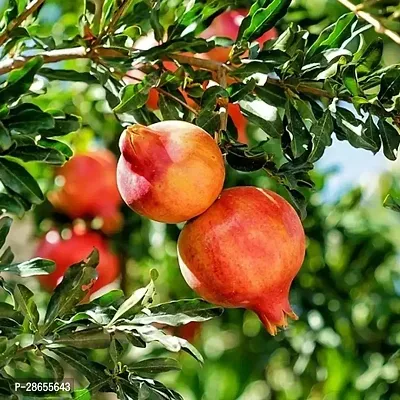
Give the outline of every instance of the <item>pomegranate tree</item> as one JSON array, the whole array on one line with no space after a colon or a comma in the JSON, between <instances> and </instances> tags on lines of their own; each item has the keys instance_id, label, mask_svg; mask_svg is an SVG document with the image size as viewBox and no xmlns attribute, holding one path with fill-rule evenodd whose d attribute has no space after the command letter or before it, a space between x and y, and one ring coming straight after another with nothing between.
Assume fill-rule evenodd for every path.
<instances>
[{"instance_id":1,"label":"pomegranate tree","mask_svg":"<svg viewBox=\"0 0 400 400\"><path fill-rule=\"evenodd\" d=\"M287 327L287 317L297 318L290 306L288 298L291 282L301 267L305 251L305 236L301 222L292 206L280 196L271 191L254 187L236 187L224 190L216 202L202 215L188 222L181 232L178 243L179 262L182 273L189 286L206 300L225 307L242 307L250 309L257 313L269 333L275 336L278 327Z\"/></svg>"}]
</instances>

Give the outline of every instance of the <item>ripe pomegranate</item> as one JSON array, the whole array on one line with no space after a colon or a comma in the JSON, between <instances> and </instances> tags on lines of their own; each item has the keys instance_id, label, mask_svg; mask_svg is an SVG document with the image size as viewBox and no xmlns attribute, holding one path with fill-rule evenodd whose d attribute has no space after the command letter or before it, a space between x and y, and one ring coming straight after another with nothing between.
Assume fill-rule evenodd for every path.
<instances>
[{"instance_id":1,"label":"ripe pomegranate","mask_svg":"<svg viewBox=\"0 0 400 400\"><path fill-rule=\"evenodd\" d=\"M240 25L245 16L247 15L248 11L244 9L240 9L238 10L232 10L226 11L216 17L211 24L200 36L206 39L216 36L229 38L233 40L236 40L239 30ZM207 53L207 58L221 62L225 62L228 60L231 47L216 47ZM257 40L261 47L268 40L276 38L278 35L277 29L273 28L261 35Z\"/></svg>"},{"instance_id":2,"label":"ripe pomegranate","mask_svg":"<svg viewBox=\"0 0 400 400\"><path fill-rule=\"evenodd\" d=\"M305 247L305 235L300 221L295 211L289 203L277 194L268 190L254 187L238 187L224 190L212 206L203 214L187 223L181 232L178 242L179 262L182 274L190 287L206 300L225 307L243 307L256 312L270 334L275 335L278 327L287 327L287 316L297 319L289 304L288 296L291 283L301 266L304 259Z\"/></svg>"},{"instance_id":3,"label":"ripe pomegranate","mask_svg":"<svg viewBox=\"0 0 400 400\"><path fill-rule=\"evenodd\" d=\"M222 190L225 174L223 158L219 148L210 135L202 129L192 124L182 121L164 121L146 127L138 124L128 127L121 136L120 141L121 156L118 163L117 172L117 184L123 199L133 210L140 214L156 221L168 223L176 223L185 221L202 213L213 203Z\"/></svg>"},{"instance_id":4,"label":"ripe pomegranate","mask_svg":"<svg viewBox=\"0 0 400 400\"><path fill-rule=\"evenodd\" d=\"M202 323L198 322L191 322L187 324L178 327L177 326L175 335L188 341L191 343L195 342L198 337L200 336L202 328Z\"/></svg>"},{"instance_id":5,"label":"ripe pomegranate","mask_svg":"<svg viewBox=\"0 0 400 400\"><path fill-rule=\"evenodd\" d=\"M103 231L107 233L112 233L118 230L122 222L122 216L119 210L122 200L119 194L116 182L116 157L108 150L100 150L76 155L63 166L56 170L57 175L62 182L60 189L49 193L48 198L56 209L72 218L99 217L103 219Z\"/></svg>"},{"instance_id":6,"label":"ripe pomegranate","mask_svg":"<svg viewBox=\"0 0 400 400\"><path fill-rule=\"evenodd\" d=\"M116 280L120 272L120 267L118 257L110 251L107 241L98 233L91 231L80 231L74 229L69 239L62 239L59 233L55 230L49 231L44 238L42 238L36 251L36 256L52 260L56 263L56 267L55 271L48 275L38 276L39 280L43 287L49 290L53 290L62 279L67 269L73 264L85 259L92 251L94 247L99 251L100 261L97 268L98 278L90 290L91 294Z\"/></svg>"}]
</instances>

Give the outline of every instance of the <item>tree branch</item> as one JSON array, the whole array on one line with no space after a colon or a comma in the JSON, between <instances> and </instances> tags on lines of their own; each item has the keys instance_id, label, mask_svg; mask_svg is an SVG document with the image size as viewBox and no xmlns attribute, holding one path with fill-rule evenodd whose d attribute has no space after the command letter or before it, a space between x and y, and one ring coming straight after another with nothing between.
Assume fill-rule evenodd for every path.
<instances>
[{"instance_id":1,"label":"tree branch","mask_svg":"<svg viewBox=\"0 0 400 400\"><path fill-rule=\"evenodd\" d=\"M361 10L357 5L355 5L348 0L337 0L342 4L359 17L363 19L367 22L374 26L375 30L379 33L381 33L387 36L391 39L398 44L400 44L400 35L393 31L386 28L382 25L380 21L375 18L370 14L366 12Z\"/></svg>"},{"instance_id":2,"label":"tree branch","mask_svg":"<svg viewBox=\"0 0 400 400\"><path fill-rule=\"evenodd\" d=\"M39 53L35 55L27 56L21 56L14 58L4 60L0 62L0 75L7 73L15 69L23 67L25 64L27 62L36 56L42 56L45 63L50 63L57 62L65 60L73 59L86 58L91 58L92 52L81 45L80 47L70 48L50 51Z\"/></svg>"},{"instance_id":3,"label":"tree branch","mask_svg":"<svg viewBox=\"0 0 400 400\"><path fill-rule=\"evenodd\" d=\"M0 36L0 46L7 40L11 31L15 28L21 25L21 23L25 20L32 14L43 4L45 0L35 0L35 1L28 5L26 9L15 19L11 21L8 25L6 29Z\"/></svg>"}]
</instances>

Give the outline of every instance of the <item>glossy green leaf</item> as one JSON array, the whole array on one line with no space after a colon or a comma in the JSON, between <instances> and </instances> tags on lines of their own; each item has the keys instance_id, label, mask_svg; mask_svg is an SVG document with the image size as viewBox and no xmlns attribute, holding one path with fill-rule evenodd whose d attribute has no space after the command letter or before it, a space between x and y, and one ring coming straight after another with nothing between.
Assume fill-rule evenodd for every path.
<instances>
[{"instance_id":1,"label":"glossy green leaf","mask_svg":"<svg viewBox=\"0 0 400 400\"><path fill-rule=\"evenodd\" d=\"M130 321L135 324L139 324L144 325L156 323L174 326L182 325L191 322L203 322L221 315L223 311L222 307L215 306L200 299L194 299L192 300L179 300L157 305L143 310L142 313L138 314L132 319Z\"/></svg>"},{"instance_id":2,"label":"glossy green leaf","mask_svg":"<svg viewBox=\"0 0 400 400\"><path fill-rule=\"evenodd\" d=\"M237 40L238 44L241 41L252 41L256 39L266 32L271 28L285 15L292 0L282 0L262 1L258 1L254 2L250 9L249 14L243 20L239 29Z\"/></svg>"},{"instance_id":3,"label":"glossy green leaf","mask_svg":"<svg viewBox=\"0 0 400 400\"><path fill-rule=\"evenodd\" d=\"M147 102L150 89L154 86L157 81L157 76L153 75L148 76L141 82L136 84L132 84L125 87L124 88L121 94L121 100L120 104L116 107L114 109L115 112L120 113L127 112L143 107Z\"/></svg>"},{"instance_id":4,"label":"glossy green leaf","mask_svg":"<svg viewBox=\"0 0 400 400\"><path fill-rule=\"evenodd\" d=\"M361 96L362 94L358 83L358 79L355 65L350 65L344 69L343 74L343 81L345 86L353 96Z\"/></svg>"},{"instance_id":5,"label":"glossy green leaf","mask_svg":"<svg viewBox=\"0 0 400 400\"><path fill-rule=\"evenodd\" d=\"M43 194L35 179L26 171L26 169L16 162L4 158L0 158L0 179L5 187L20 195L21 197L34 204L40 204L44 199Z\"/></svg>"},{"instance_id":6,"label":"glossy green leaf","mask_svg":"<svg viewBox=\"0 0 400 400\"><path fill-rule=\"evenodd\" d=\"M309 162L315 162L321 158L324 152L326 147L329 147L332 143L332 135L334 127L333 122L330 111L326 110L323 115L322 118L312 125L311 129L312 143L312 150L309 157Z\"/></svg>"},{"instance_id":7,"label":"glossy green leaf","mask_svg":"<svg viewBox=\"0 0 400 400\"><path fill-rule=\"evenodd\" d=\"M7 217L2 217L0 220L0 249L2 248L5 243L6 240L8 235L13 221L12 218L5 216Z\"/></svg>"},{"instance_id":8,"label":"glossy green leaf","mask_svg":"<svg viewBox=\"0 0 400 400\"><path fill-rule=\"evenodd\" d=\"M33 298L33 294L25 285L17 284L14 290L14 298L16 303L17 309L21 311L21 312L28 320L30 324L32 331L35 332L38 330L39 315L38 310Z\"/></svg>"},{"instance_id":9,"label":"glossy green leaf","mask_svg":"<svg viewBox=\"0 0 400 400\"><path fill-rule=\"evenodd\" d=\"M99 83L95 76L87 72L80 72L73 70L54 69L42 67L39 71L38 74L50 80L68 81L73 82Z\"/></svg>"},{"instance_id":10,"label":"glossy green leaf","mask_svg":"<svg viewBox=\"0 0 400 400\"><path fill-rule=\"evenodd\" d=\"M288 123L287 122L286 130L290 136L291 148L294 159L300 157L306 150L311 138L310 133L304 123L299 113L292 103L293 102L288 101L286 107L286 115Z\"/></svg>"},{"instance_id":11,"label":"glossy green leaf","mask_svg":"<svg viewBox=\"0 0 400 400\"><path fill-rule=\"evenodd\" d=\"M57 150L53 148L46 148L39 146L19 146L14 150L9 153L9 157L10 156L17 158L25 162L31 162L33 161L56 165L62 165L66 160L65 156Z\"/></svg>"},{"instance_id":12,"label":"glossy green leaf","mask_svg":"<svg viewBox=\"0 0 400 400\"><path fill-rule=\"evenodd\" d=\"M21 204L17 198L4 193L0 193L0 215L6 212L13 214L20 218L22 217L25 211L24 206Z\"/></svg>"},{"instance_id":13,"label":"glossy green leaf","mask_svg":"<svg viewBox=\"0 0 400 400\"><path fill-rule=\"evenodd\" d=\"M353 25L356 20L356 16L352 13L348 13L340 17L337 22L331 25L321 32L321 33L314 43L312 44L307 53L307 57L310 58L315 55L327 49L338 48L343 41L349 37L351 30Z\"/></svg>"},{"instance_id":14,"label":"glossy green leaf","mask_svg":"<svg viewBox=\"0 0 400 400\"><path fill-rule=\"evenodd\" d=\"M369 73L377 68L380 64L383 52L383 40L380 38L375 39L365 50L360 57L356 64L356 68L357 74L361 76Z\"/></svg>"},{"instance_id":15,"label":"glossy green leaf","mask_svg":"<svg viewBox=\"0 0 400 400\"><path fill-rule=\"evenodd\" d=\"M400 197L392 194L388 194L384 200L383 205L387 208L397 212L400 212Z\"/></svg>"},{"instance_id":16,"label":"glossy green leaf","mask_svg":"<svg viewBox=\"0 0 400 400\"><path fill-rule=\"evenodd\" d=\"M2 152L8 150L11 146L13 142L9 131L0 120L0 152Z\"/></svg>"},{"instance_id":17,"label":"glossy green leaf","mask_svg":"<svg viewBox=\"0 0 400 400\"><path fill-rule=\"evenodd\" d=\"M94 329L90 330L84 330L80 331L67 335L62 335L54 341L54 343L77 348L86 349L101 349L108 348L110 344L111 339L110 334L106 332L102 329Z\"/></svg>"},{"instance_id":18,"label":"glossy green leaf","mask_svg":"<svg viewBox=\"0 0 400 400\"><path fill-rule=\"evenodd\" d=\"M167 372L173 370L181 370L180 365L177 360L170 358L154 358L152 359L148 359L137 362L129 366L129 371L134 372L139 375L142 373L151 374L158 374L163 372Z\"/></svg>"},{"instance_id":19,"label":"glossy green leaf","mask_svg":"<svg viewBox=\"0 0 400 400\"><path fill-rule=\"evenodd\" d=\"M96 280L97 274L95 269L99 261L99 255L97 250L94 250L88 257L88 258L68 268L61 283L56 288L51 298L46 311L45 322L45 330L48 329L57 317L62 317L66 314L82 300Z\"/></svg>"},{"instance_id":20,"label":"glossy green leaf","mask_svg":"<svg viewBox=\"0 0 400 400\"><path fill-rule=\"evenodd\" d=\"M391 125L383 119L379 119L378 124L379 129L379 133L381 137L383 148L384 155L390 160L394 161L397 157L400 143L400 135L398 131Z\"/></svg>"},{"instance_id":21,"label":"glossy green leaf","mask_svg":"<svg viewBox=\"0 0 400 400\"><path fill-rule=\"evenodd\" d=\"M62 142L52 139L41 139L38 141L38 145L48 148L54 149L55 150L62 154L65 158L67 160L73 156L73 151L66 143Z\"/></svg>"},{"instance_id":22,"label":"glossy green leaf","mask_svg":"<svg viewBox=\"0 0 400 400\"><path fill-rule=\"evenodd\" d=\"M64 370L58 360L53 357L50 356L43 353L42 354L46 368L51 374L53 378L56 382L60 382L63 380L64 376Z\"/></svg>"},{"instance_id":23,"label":"glossy green leaf","mask_svg":"<svg viewBox=\"0 0 400 400\"><path fill-rule=\"evenodd\" d=\"M54 271L55 267L55 263L53 261L40 258L35 258L28 261L23 262L19 263L4 265L0 265L0 272L7 272L15 274L21 277L27 277L41 275L46 275Z\"/></svg>"},{"instance_id":24,"label":"glossy green leaf","mask_svg":"<svg viewBox=\"0 0 400 400\"><path fill-rule=\"evenodd\" d=\"M399 95L400 91L400 69L397 68L389 70L386 74L384 74L381 80L381 86L380 91L378 97L383 103L390 100L395 96Z\"/></svg>"}]
</instances>

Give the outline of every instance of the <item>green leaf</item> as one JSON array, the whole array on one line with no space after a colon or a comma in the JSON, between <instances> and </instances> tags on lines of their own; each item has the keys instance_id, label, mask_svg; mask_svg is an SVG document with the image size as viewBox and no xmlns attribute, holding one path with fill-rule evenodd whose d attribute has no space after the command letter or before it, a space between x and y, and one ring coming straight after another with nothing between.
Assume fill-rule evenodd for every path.
<instances>
[{"instance_id":1,"label":"green leaf","mask_svg":"<svg viewBox=\"0 0 400 400\"><path fill-rule=\"evenodd\" d=\"M294 158L300 157L306 150L310 143L310 134L301 117L299 113L290 100L288 101L286 107L286 115L288 123L287 122L286 131L289 133L292 153Z\"/></svg>"},{"instance_id":2,"label":"green leaf","mask_svg":"<svg viewBox=\"0 0 400 400\"><path fill-rule=\"evenodd\" d=\"M109 348L109 353L110 357L114 364L114 366L117 366L120 361L122 355L124 350L122 346L118 340L116 340L114 335L113 335Z\"/></svg>"},{"instance_id":3,"label":"green leaf","mask_svg":"<svg viewBox=\"0 0 400 400\"><path fill-rule=\"evenodd\" d=\"M374 143L375 143L377 153L380 150L381 146L381 142L380 135L378 127L374 124L373 118L371 114L369 114L367 119L365 123L365 127L364 134L367 137Z\"/></svg>"},{"instance_id":4,"label":"green leaf","mask_svg":"<svg viewBox=\"0 0 400 400\"><path fill-rule=\"evenodd\" d=\"M315 55L322 52L327 49L339 48L343 41L349 37L352 27L356 20L356 16L352 13L342 15L337 22L324 29L316 40L309 49L306 55L308 59Z\"/></svg>"},{"instance_id":5,"label":"green leaf","mask_svg":"<svg viewBox=\"0 0 400 400\"><path fill-rule=\"evenodd\" d=\"M257 100L249 101L245 100L240 102L240 108L242 112L249 120L251 122L263 130L269 137L279 139L283 132L283 125L277 109L273 107L266 105L262 100Z\"/></svg>"},{"instance_id":6,"label":"green leaf","mask_svg":"<svg viewBox=\"0 0 400 400\"><path fill-rule=\"evenodd\" d=\"M222 308L211 304L201 299L192 299L188 300L179 300L161 304L143 310L141 314L137 314L130 322L137 324L146 325L156 323L173 326L177 326L189 323L190 322L203 322L221 315L223 311Z\"/></svg>"},{"instance_id":7,"label":"green leaf","mask_svg":"<svg viewBox=\"0 0 400 400\"><path fill-rule=\"evenodd\" d=\"M259 170L263 168L266 164L268 160L266 154L263 152L253 152L245 145L240 144L227 147L226 161L231 167L237 170L245 172L250 172Z\"/></svg>"},{"instance_id":8,"label":"green leaf","mask_svg":"<svg viewBox=\"0 0 400 400\"><path fill-rule=\"evenodd\" d=\"M4 158L0 158L0 179L5 187L20 195L24 199L34 204L40 204L44 199L43 194L35 179L19 164L10 160Z\"/></svg>"},{"instance_id":9,"label":"green leaf","mask_svg":"<svg viewBox=\"0 0 400 400\"><path fill-rule=\"evenodd\" d=\"M45 333L57 317L62 317L75 307L86 295L88 291L94 283L97 276L95 269L99 261L99 254L97 250L93 250L87 259L75 264L68 268L61 283L56 288L51 298L46 311L45 322Z\"/></svg>"},{"instance_id":10,"label":"green leaf","mask_svg":"<svg viewBox=\"0 0 400 400\"><path fill-rule=\"evenodd\" d=\"M179 120L180 118L180 114L179 110L180 104L174 100L160 93L159 98L159 103L158 103L160 111L164 120Z\"/></svg>"},{"instance_id":11,"label":"green leaf","mask_svg":"<svg viewBox=\"0 0 400 400\"><path fill-rule=\"evenodd\" d=\"M2 248L5 243L6 240L8 235L13 221L12 218L6 216L0 219L0 249Z\"/></svg>"},{"instance_id":12,"label":"green leaf","mask_svg":"<svg viewBox=\"0 0 400 400\"><path fill-rule=\"evenodd\" d=\"M67 346L71 346L76 348L87 349L85 348L94 349L101 349L108 348L110 344L111 339L110 334L105 331L101 328L102 329L95 329L78 331L68 335L62 335L53 342L58 345L61 344Z\"/></svg>"},{"instance_id":13,"label":"green leaf","mask_svg":"<svg viewBox=\"0 0 400 400\"><path fill-rule=\"evenodd\" d=\"M106 385L109 378L110 377L104 373L105 367L95 362L90 361L85 354L75 349L65 348L52 348L51 351L61 358L65 362L82 374L89 380L91 386L96 387L96 392L102 387L100 386Z\"/></svg>"},{"instance_id":14,"label":"green leaf","mask_svg":"<svg viewBox=\"0 0 400 400\"><path fill-rule=\"evenodd\" d=\"M70 133L79 130L81 125L79 117L69 114L61 116L54 116L55 127L51 129L40 130L39 134L43 137L47 137L62 136ZM50 111L47 112L51 113Z\"/></svg>"},{"instance_id":15,"label":"green leaf","mask_svg":"<svg viewBox=\"0 0 400 400\"><path fill-rule=\"evenodd\" d=\"M73 70L54 69L42 67L38 72L38 74L50 80L66 81L75 82L85 82L89 84L94 84L99 83L95 76L87 72L80 72Z\"/></svg>"},{"instance_id":16,"label":"green leaf","mask_svg":"<svg viewBox=\"0 0 400 400\"><path fill-rule=\"evenodd\" d=\"M251 79L244 83L234 83L231 85L226 89L229 95L230 102L233 103L237 102L242 99L246 96L254 91L256 87L256 81L252 79Z\"/></svg>"},{"instance_id":17,"label":"green leaf","mask_svg":"<svg viewBox=\"0 0 400 400\"><path fill-rule=\"evenodd\" d=\"M24 316L19 312L14 309L14 307L7 303L1 302L0 303L0 314L2 318L7 318L16 322L20 324L23 322Z\"/></svg>"},{"instance_id":18,"label":"green leaf","mask_svg":"<svg viewBox=\"0 0 400 400\"><path fill-rule=\"evenodd\" d=\"M51 374L53 378L56 382L61 382L64 378L64 370L60 363L54 358L50 356L43 353L42 354L46 368Z\"/></svg>"},{"instance_id":19,"label":"green leaf","mask_svg":"<svg viewBox=\"0 0 400 400\"><path fill-rule=\"evenodd\" d=\"M320 159L324 152L326 147L329 147L332 143L332 135L334 127L332 118L329 109L326 109L322 117L317 122L313 124L311 128L312 144L312 150L308 159L309 161L313 163Z\"/></svg>"},{"instance_id":20,"label":"green leaf","mask_svg":"<svg viewBox=\"0 0 400 400\"><path fill-rule=\"evenodd\" d=\"M85 388L86 389L75 389L72 393L72 398L76 400L92 400L92 398L90 390Z\"/></svg>"},{"instance_id":21,"label":"green leaf","mask_svg":"<svg viewBox=\"0 0 400 400\"><path fill-rule=\"evenodd\" d=\"M11 264L15 257L12 251L10 246L8 246L1 256L0 259L0 264Z\"/></svg>"},{"instance_id":22,"label":"green leaf","mask_svg":"<svg viewBox=\"0 0 400 400\"><path fill-rule=\"evenodd\" d=\"M17 284L14 290L14 298L16 303L17 309L21 311L21 312L28 320L30 324L31 328L33 332L37 332L38 328L39 316L38 310L33 298L33 294L25 285Z\"/></svg>"},{"instance_id":23,"label":"green leaf","mask_svg":"<svg viewBox=\"0 0 400 400\"><path fill-rule=\"evenodd\" d=\"M41 162L49 164L57 165L61 165L65 163L66 159L62 153L55 149L51 148L46 148L38 146L18 146L15 150L11 151L8 155L19 159L25 162Z\"/></svg>"},{"instance_id":24,"label":"green leaf","mask_svg":"<svg viewBox=\"0 0 400 400\"><path fill-rule=\"evenodd\" d=\"M170 358L156 358L152 359L148 359L129 365L129 372L133 372L139 375L144 374L142 373L149 374L157 374L174 370L181 370L180 365L177 360Z\"/></svg>"},{"instance_id":25,"label":"green leaf","mask_svg":"<svg viewBox=\"0 0 400 400\"><path fill-rule=\"evenodd\" d=\"M23 67L15 70L10 73L8 77L6 86L0 90L0 97L1 101L5 103L19 99L20 96L28 91L30 87L33 82L35 75L42 65L44 60L40 57L35 57L25 63Z\"/></svg>"},{"instance_id":26,"label":"green leaf","mask_svg":"<svg viewBox=\"0 0 400 400\"><path fill-rule=\"evenodd\" d=\"M152 28L153 28L155 39L159 42L163 40L165 32L163 27L160 21L161 17L160 11L160 7L162 3L162 1L155 1L154 0L152 9L150 15L150 23Z\"/></svg>"},{"instance_id":27,"label":"green leaf","mask_svg":"<svg viewBox=\"0 0 400 400\"><path fill-rule=\"evenodd\" d=\"M383 205L387 208L397 212L400 212L400 197L393 194L388 194L384 200Z\"/></svg>"},{"instance_id":28,"label":"green leaf","mask_svg":"<svg viewBox=\"0 0 400 400\"><path fill-rule=\"evenodd\" d=\"M8 130L0 120L0 152L2 152L8 150L11 146L13 142L11 138L11 136Z\"/></svg>"},{"instance_id":29,"label":"green leaf","mask_svg":"<svg viewBox=\"0 0 400 400\"><path fill-rule=\"evenodd\" d=\"M24 207L18 200L18 199L9 195L4 193L0 193L0 215L6 212L13 214L20 218L22 217L25 211Z\"/></svg>"},{"instance_id":30,"label":"green leaf","mask_svg":"<svg viewBox=\"0 0 400 400\"><path fill-rule=\"evenodd\" d=\"M13 264L5 265L0 265L0 272L7 272L15 274L21 277L27 277L41 275L46 275L54 271L55 267L55 263L53 261L39 258L35 258L25 262Z\"/></svg>"},{"instance_id":31,"label":"green leaf","mask_svg":"<svg viewBox=\"0 0 400 400\"><path fill-rule=\"evenodd\" d=\"M378 97L382 102L390 101L393 97L399 95L400 89L400 69L397 68L389 70L386 74L384 74L381 80L381 86L380 91Z\"/></svg>"},{"instance_id":32,"label":"green leaf","mask_svg":"<svg viewBox=\"0 0 400 400\"><path fill-rule=\"evenodd\" d=\"M256 86L255 91L256 95L262 100L266 103L272 106L276 107L285 108L286 100L285 94L282 88L267 82L262 86Z\"/></svg>"},{"instance_id":33,"label":"green leaf","mask_svg":"<svg viewBox=\"0 0 400 400\"><path fill-rule=\"evenodd\" d=\"M158 77L155 75L148 75L139 83L125 86L122 91L121 96L121 102L114 109L115 112L120 113L128 112L143 107L147 102L150 89L156 84Z\"/></svg>"},{"instance_id":34,"label":"green leaf","mask_svg":"<svg viewBox=\"0 0 400 400\"><path fill-rule=\"evenodd\" d=\"M380 64L383 52L383 41L381 38L377 38L367 47L360 57L356 64L356 70L358 75L361 76L371 73L371 71L375 70Z\"/></svg>"},{"instance_id":35,"label":"green leaf","mask_svg":"<svg viewBox=\"0 0 400 400\"><path fill-rule=\"evenodd\" d=\"M383 119L381 118L378 122L379 131L382 141L384 154L388 159L393 161L396 160L400 143L400 135L398 131L393 126Z\"/></svg>"},{"instance_id":36,"label":"green leaf","mask_svg":"<svg viewBox=\"0 0 400 400\"><path fill-rule=\"evenodd\" d=\"M343 77L343 82L345 86L353 96L361 96L362 94L358 84L358 79L356 71L356 66L352 64L346 67L343 72L342 79Z\"/></svg>"},{"instance_id":37,"label":"green leaf","mask_svg":"<svg viewBox=\"0 0 400 400\"><path fill-rule=\"evenodd\" d=\"M197 360L202 363L203 362L203 358L196 348L184 339L178 337L166 335L164 332L150 325L145 326L136 326L135 328L141 337L146 343L157 342L159 343L169 351L174 352L178 352L182 350L186 351L191 355ZM123 325L121 326L117 326L117 330L124 330L124 328L130 329L129 326Z\"/></svg>"},{"instance_id":38,"label":"green leaf","mask_svg":"<svg viewBox=\"0 0 400 400\"><path fill-rule=\"evenodd\" d=\"M140 311L143 307L143 303L148 297L152 298L155 293L155 289L153 280L145 287L138 289L126 300L120 306L112 319L107 326L111 326L124 315L128 313L132 313L133 310Z\"/></svg>"},{"instance_id":39,"label":"green leaf","mask_svg":"<svg viewBox=\"0 0 400 400\"><path fill-rule=\"evenodd\" d=\"M37 134L40 130L44 130L51 129L55 127L55 122L53 117L48 113L36 108L29 108L24 105L20 110L14 108L13 112L5 121L7 124L8 129L12 132L17 132L25 134Z\"/></svg>"},{"instance_id":40,"label":"green leaf","mask_svg":"<svg viewBox=\"0 0 400 400\"><path fill-rule=\"evenodd\" d=\"M37 144L47 148L51 148L55 150L56 150L63 155L66 160L67 160L73 156L73 152L72 150L66 143L62 142L52 139L40 139Z\"/></svg>"},{"instance_id":41,"label":"green leaf","mask_svg":"<svg viewBox=\"0 0 400 400\"><path fill-rule=\"evenodd\" d=\"M352 112L343 108L337 107L336 116L336 122L338 127L344 134L346 138L351 145L356 148L361 148L375 152L377 151L377 145L370 137L365 134L365 130L362 121L357 119Z\"/></svg>"},{"instance_id":42,"label":"green leaf","mask_svg":"<svg viewBox=\"0 0 400 400\"><path fill-rule=\"evenodd\" d=\"M241 24L236 42L239 43L242 41L252 41L256 39L273 27L286 13L291 2L291 0L281 0L263 1L257 0L252 6L248 15L243 20Z\"/></svg>"}]
</instances>

